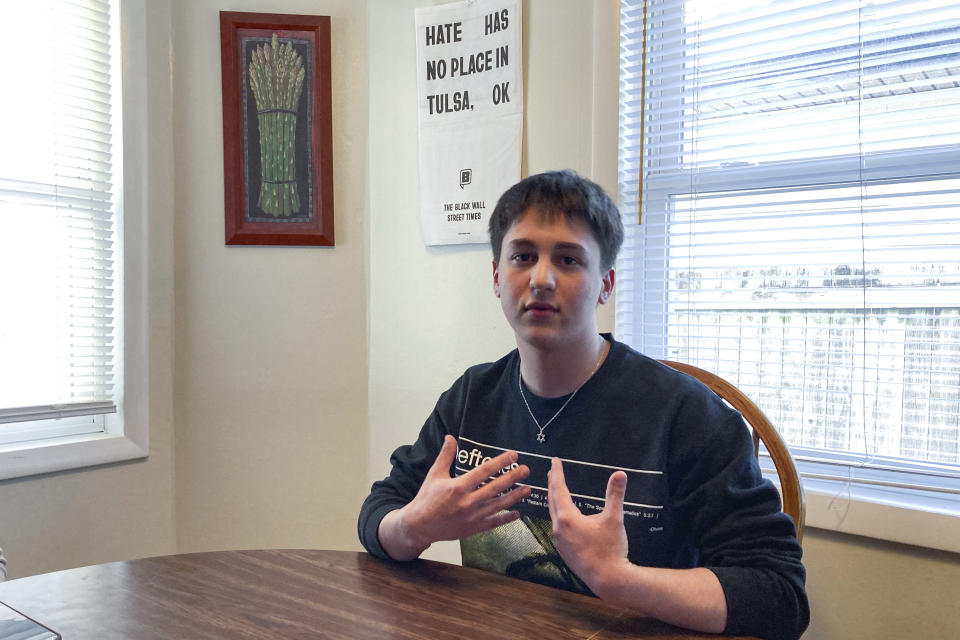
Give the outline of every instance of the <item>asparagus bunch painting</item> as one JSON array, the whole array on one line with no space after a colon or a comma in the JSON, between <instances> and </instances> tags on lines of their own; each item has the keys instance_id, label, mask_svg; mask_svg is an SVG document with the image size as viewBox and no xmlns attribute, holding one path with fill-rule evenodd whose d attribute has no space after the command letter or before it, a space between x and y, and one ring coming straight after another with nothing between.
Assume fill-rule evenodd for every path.
<instances>
[{"instance_id":1,"label":"asparagus bunch painting","mask_svg":"<svg viewBox=\"0 0 960 640\"><path fill-rule=\"evenodd\" d=\"M296 180L297 171L295 149L297 110L303 87L305 72L302 58L289 43L280 44L278 36L274 32L271 42L254 48L249 66L249 85L255 99L260 146L261 185L257 206L266 214L277 217L294 215L300 212L301 206Z\"/></svg>"}]
</instances>

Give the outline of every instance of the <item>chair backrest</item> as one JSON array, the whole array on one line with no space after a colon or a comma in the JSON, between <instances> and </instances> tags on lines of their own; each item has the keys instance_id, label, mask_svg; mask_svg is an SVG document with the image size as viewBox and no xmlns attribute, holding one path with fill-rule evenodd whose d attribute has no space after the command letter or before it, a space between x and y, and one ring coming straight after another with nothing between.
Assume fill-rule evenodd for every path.
<instances>
[{"instance_id":1,"label":"chair backrest","mask_svg":"<svg viewBox=\"0 0 960 640\"><path fill-rule=\"evenodd\" d=\"M752 431L755 455L759 454L759 443L762 441L776 468L779 478L784 512L792 518L796 527L798 541L802 542L805 514L805 500L796 465L785 443L777 431L759 408L735 386L722 378L710 372L688 364L665 360L661 362L702 382L721 398L741 413Z\"/></svg>"}]
</instances>

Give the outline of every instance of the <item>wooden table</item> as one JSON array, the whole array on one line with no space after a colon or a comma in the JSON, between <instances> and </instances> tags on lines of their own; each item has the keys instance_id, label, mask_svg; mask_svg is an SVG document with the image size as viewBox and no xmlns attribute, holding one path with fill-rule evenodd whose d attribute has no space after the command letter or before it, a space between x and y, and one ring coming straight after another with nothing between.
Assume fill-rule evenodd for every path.
<instances>
[{"instance_id":1,"label":"wooden table","mask_svg":"<svg viewBox=\"0 0 960 640\"><path fill-rule=\"evenodd\" d=\"M415 639L538 638L610 640L616 638L652 638L669 639L714 637L681 630L651 619L615 610L592 598L460 566L422 560L405 564L383 563L363 553L310 550L256 550L175 555L99 565L51 573L0 583L0 601L60 633L65 640L150 639L330 638L356 640L391 638Z\"/></svg>"}]
</instances>

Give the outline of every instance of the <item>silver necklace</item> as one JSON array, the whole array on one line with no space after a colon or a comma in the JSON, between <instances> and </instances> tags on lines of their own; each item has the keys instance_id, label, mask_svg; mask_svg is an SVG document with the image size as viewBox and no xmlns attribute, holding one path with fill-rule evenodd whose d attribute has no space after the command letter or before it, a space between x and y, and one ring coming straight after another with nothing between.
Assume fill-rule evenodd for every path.
<instances>
[{"instance_id":1,"label":"silver necklace","mask_svg":"<svg viewBox=\"0 0 960 640\"><path fill-rule=\"evenodd\" d=\"M609 348L609 342L605 341L605 345L597 362L590 375L581 385L574 390L558 410L542 427L533 413L526 398L522 388L522 376L520 372L520 366L518 363L518 387L522 398L528 412L538 429L538 433L536 437L539 443L544 443L546 439L545 432L547 428L563 411L572 400L576 394L593 376L599 368Z\"/></svg>"}]
</instances>

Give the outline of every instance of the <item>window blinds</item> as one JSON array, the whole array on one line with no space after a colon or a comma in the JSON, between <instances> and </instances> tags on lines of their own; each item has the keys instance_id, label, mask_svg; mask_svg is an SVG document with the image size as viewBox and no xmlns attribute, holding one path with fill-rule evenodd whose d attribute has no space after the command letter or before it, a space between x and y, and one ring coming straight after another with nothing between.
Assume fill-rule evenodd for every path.
<instances>
[{"instance_id":1,"label":"window blinds","mask_svg":"<svg viewBox=\"0 0 960 640\"><path fill-rule=\"evenodd\" d=\"M779 0L775 1L641 0L622 2L620 200L629 221L629 229L618 272L617 335L651 356L690 362L727 378L757 402L794 449L853 455L857 464L898 465L904 460L952 474L960 469L960 104L960 5L952 1Z\"/></svg>"},{"instance_id":2,"label":"window blinds","mask_svg":"<svg viewBox=\"0 0 960 640\"><path fill-rule=\"evenodd\" d=\"M4 24L19 25L0 39L4 95L0 103L3 150L0 156L0 298L4 301L0 321L0 423L116 411L115 364L118 356L119 298L117 190L118 161L114 146L117 96L111 73L111 3L107 0L51 0L40 2L3 4Z\"/></svg>"}]
</instances>

